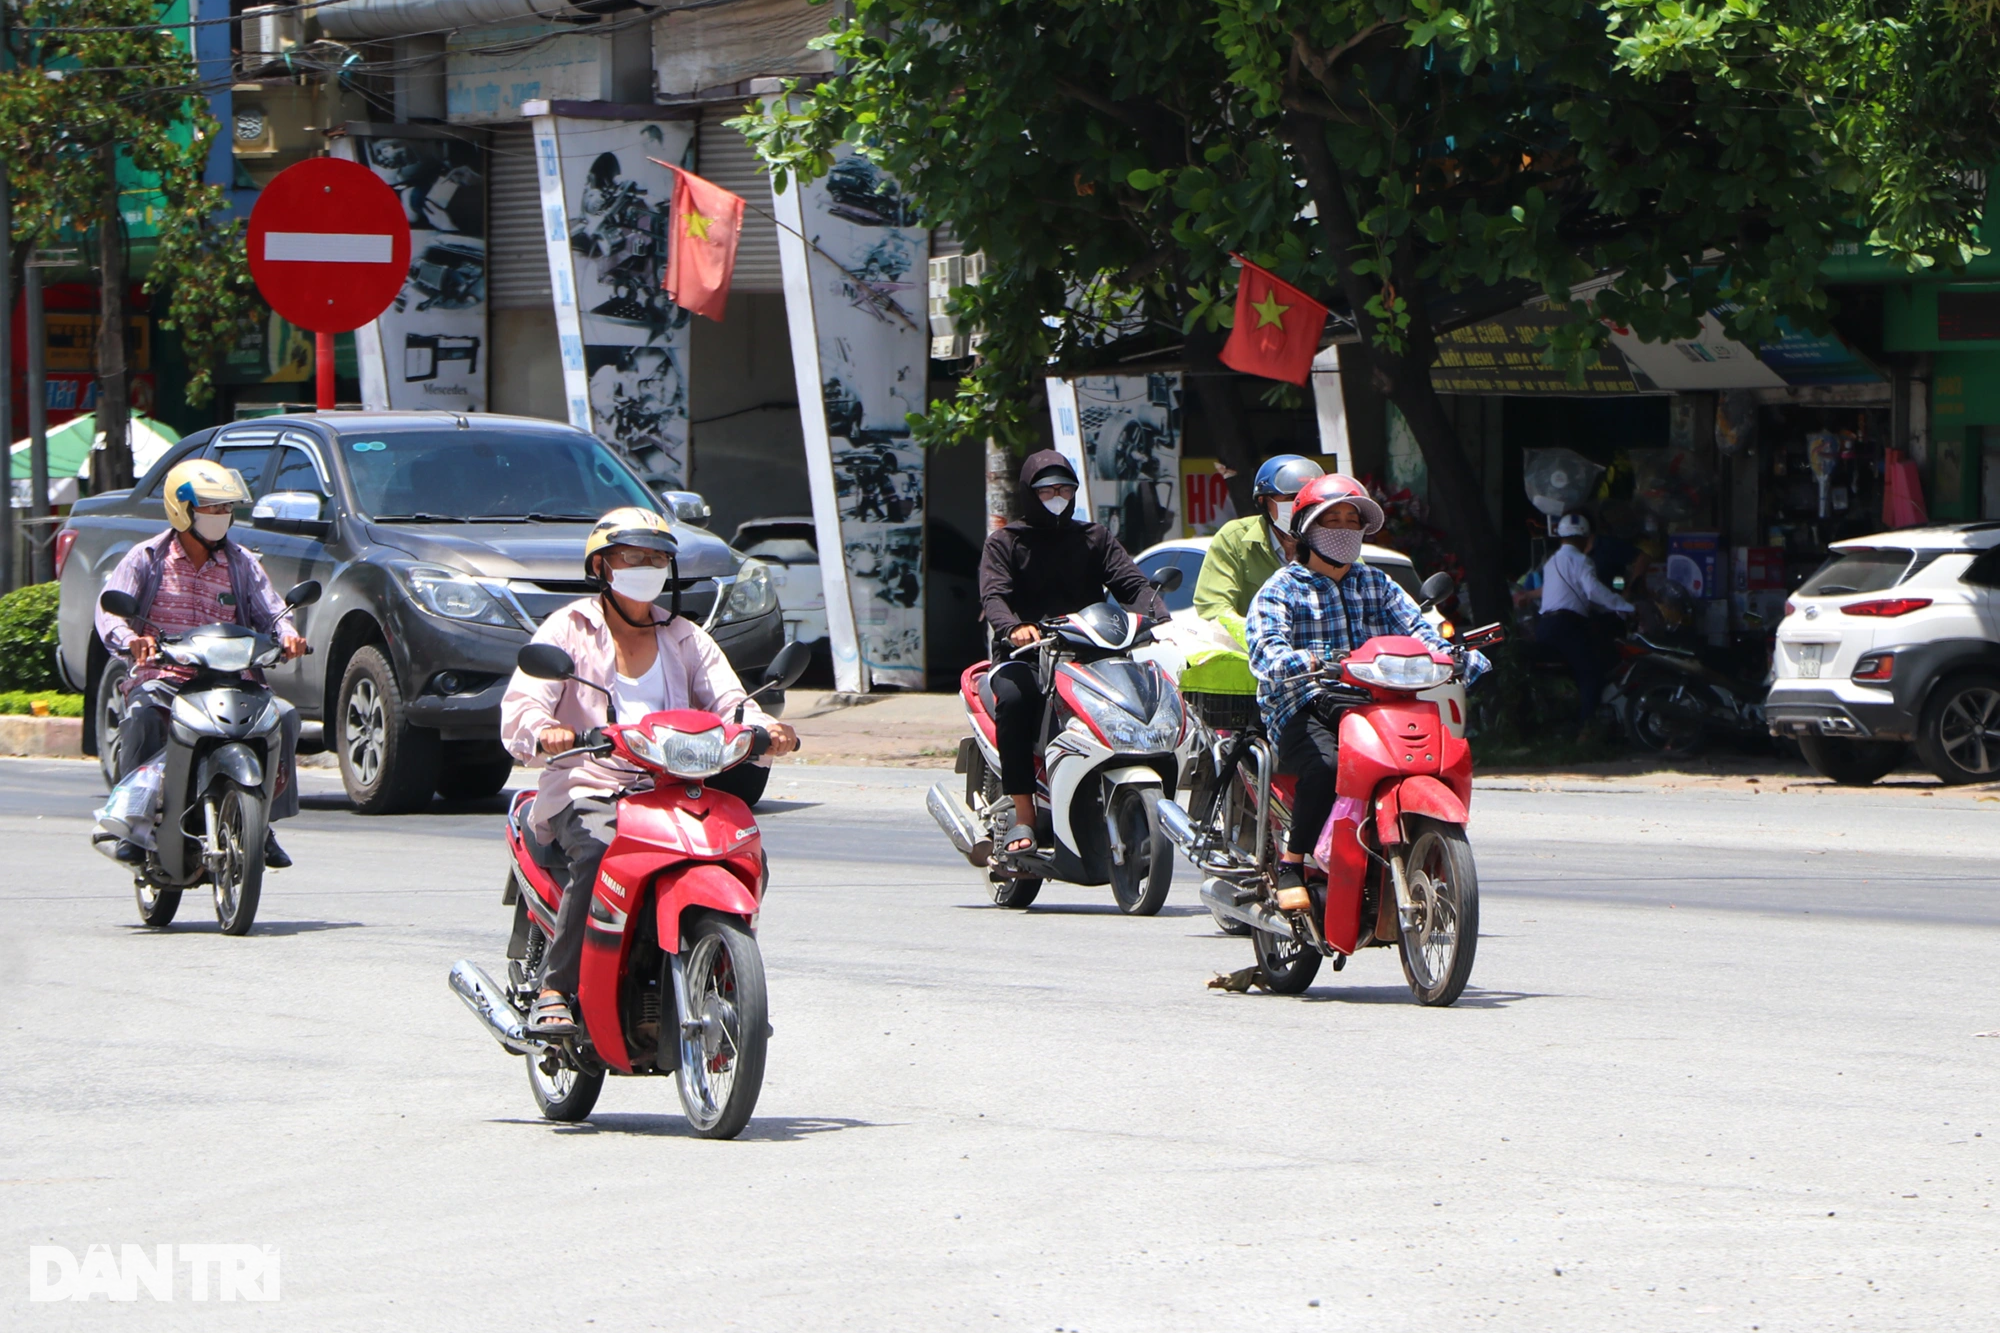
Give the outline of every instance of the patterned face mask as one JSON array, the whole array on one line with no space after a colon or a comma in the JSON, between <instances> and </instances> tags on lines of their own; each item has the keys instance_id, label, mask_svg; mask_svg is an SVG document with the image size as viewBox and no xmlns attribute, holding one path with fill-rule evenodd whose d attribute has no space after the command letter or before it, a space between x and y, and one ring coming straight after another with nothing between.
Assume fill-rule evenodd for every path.
<instances>
[{"instance_id":1,"label":"patterned face mask","mask_svg":"<svg viewBox=\"0 0 2000 1333\"><path fill-rule=\"evenodd\" d=\"M1313 552L1332 565L1344 566L1353 564L1360 555L1364 536L1360 530L1316 527L1307 533L1307 542Z\"/></svg>"}]
</instances>

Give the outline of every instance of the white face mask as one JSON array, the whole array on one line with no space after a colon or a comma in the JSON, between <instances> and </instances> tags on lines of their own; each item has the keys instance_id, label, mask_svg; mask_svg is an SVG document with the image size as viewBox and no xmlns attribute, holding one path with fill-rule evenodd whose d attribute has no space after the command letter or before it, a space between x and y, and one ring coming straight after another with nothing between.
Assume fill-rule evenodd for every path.
<instances>
[{"instance_id":1,"label":"white face mask","mask_svg":"<svg viewBox=\"0 0 2000 1333\"><path fill-rule=\"evenodd\" d=\"M651 603L659 597L665 588L669 571L663 567L640 566L628 568L614 568L610 575L610 585L615 592L624 597L643 603Z\"/></svg>"},{"instance_id":2,"label":"white face mask","mask_svg":"<svg viewBox=\"0 0 2000 1333\"><path fill-rule=\"evenodd\" d=\"M196 513L193 517L192 528L196 535L205 543L212 546L220 542L229 530L233 521L233 513L215 514Z\"/></svg>"},{"instance_id":3,"label":"white face mask","mask_svg":"<svg viewBox=\"0 0 2000 1333\"><path fill-rule=\"evenodd\" d=\"M1051 513L1060 516L1072 503L1069 498L1058 495L1042 501L1046 507Z\"/></svg>"},{"instance_id":4,"label":"white face mask","mask_svg":"<svg viewBox=\"0 0 2000 1333\"><path fill-rule=\"evenodd\" d=\"M1295 508L1294 501L1279 500L1275 503L1273 521L1278 531L1289 533L1291 522Z\"/></svg>"}]
</instances>

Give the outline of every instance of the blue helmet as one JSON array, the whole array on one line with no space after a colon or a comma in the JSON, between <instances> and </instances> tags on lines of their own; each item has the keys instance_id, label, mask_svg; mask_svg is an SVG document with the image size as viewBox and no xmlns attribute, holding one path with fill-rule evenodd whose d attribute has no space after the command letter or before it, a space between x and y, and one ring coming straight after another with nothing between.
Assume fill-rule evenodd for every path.
<instances>
[{"instance_id":1,"label":"blue helmet","mask_svg":"<svg viewBox=\"0 0 2000 1333\"><path fill-rule=\"evenodd\" d=\"M1253 487L1253 498L1260 499L1270 496L1294 496L1309 482L1324 475L1324 469L1311 459L1295 454L1284 454L1271 457L1261 464L1255 476Z\"/></svg>"}]
</instances>

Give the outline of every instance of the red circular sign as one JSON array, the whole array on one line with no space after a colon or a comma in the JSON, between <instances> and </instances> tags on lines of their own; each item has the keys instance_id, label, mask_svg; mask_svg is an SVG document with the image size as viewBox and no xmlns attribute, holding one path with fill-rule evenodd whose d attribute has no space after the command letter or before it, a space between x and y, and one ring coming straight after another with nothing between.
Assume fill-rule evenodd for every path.
<instances>
[{"instance_id":1,"label":"red circular sign","mask_svg":"<svg viewBox=\"0 0 2000 1333\"><path fill-rule=\"evenodd\" d=\"M410 266L411 236L403 205L396 193L367 167L340 159L320 158L303 161L283 171L262 190L253 209L247 235L249 268L258 289L276 312L292 323L313 332L336 333L355 330L380 316L401 290Z\"/></svg>"}]
</instances>

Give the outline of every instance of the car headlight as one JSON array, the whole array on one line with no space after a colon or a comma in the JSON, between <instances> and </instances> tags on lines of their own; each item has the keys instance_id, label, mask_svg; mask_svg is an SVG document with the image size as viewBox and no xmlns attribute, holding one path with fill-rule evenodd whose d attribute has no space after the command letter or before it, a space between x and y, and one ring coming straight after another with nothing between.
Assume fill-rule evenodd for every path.
<instances>
[{"instance_id":1,"label":"car headlight","mask_svg":"<svg viewBox=\"0 0 2000 1333\"><path fill-rule=\"evenodd\" d=\"M1453 668L1428 656L1378 654L1372 661L1358 663L1350 660L1346 666L1347 673L1366 684L1403 691L1418 691L1444 684L1452 678Z\"/></svg>"},{"instance_id":2,"label":"car headlight","mask_svg":"<svg viewBox=\"0 0 2000 1333\"><path fill-rule=\"evenodd\" d=\"M533 630L534 626L517 612L513 598L500 583L476 579L462 572L439 566L418 564L402 567L399 571L414 601L422 609L434 615L455 621Z\"/></svg>"},{"instance_id":3,"label":"car headlight","mask_svg":"<svg viewBox=\"0 0 2000 1333\"><path fill-rule=\"evenodd\" d=\"M723 729L719 726L700 733L689 733L661 725L635 728L624 732L624 742L633 754L679 778L700 779L710 777L742 759L752 746L752 733L746 729L732 741L725 742Z\"/></svg>"},{"instance_id":4,"label":"car headlight","mask_svg":"<svg viewBox=\"0 0 2000 1333\"><path fill-rule=\"evenodd\" d=\"M727 590L720 617L722 623L756 618L769 612L777 605L777 596L769 567L762 560L746 558L738 570L735 583Z\"/></svg>"}]
</instances>

